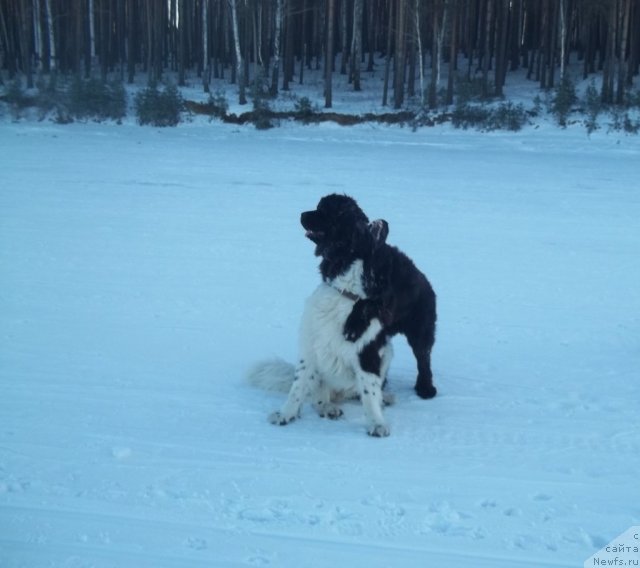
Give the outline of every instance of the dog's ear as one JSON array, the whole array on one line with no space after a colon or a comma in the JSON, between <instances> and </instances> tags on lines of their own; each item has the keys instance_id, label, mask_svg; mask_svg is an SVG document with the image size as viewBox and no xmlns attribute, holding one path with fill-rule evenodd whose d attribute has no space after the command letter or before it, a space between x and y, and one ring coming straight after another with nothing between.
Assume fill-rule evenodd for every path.
<instances>
[{"instance_id":1,"label":"dog's ear","mask_svg":"<svg viewBox=\"0 0 640 568\"><path fill-rule=\"evenodd\" d=\"M389 226L387 221L383 219L378 219L369 223L368 227L370 232L374 239L375 244L379 246L385 243L389 232Z\"/></svg>"}]
</instances>

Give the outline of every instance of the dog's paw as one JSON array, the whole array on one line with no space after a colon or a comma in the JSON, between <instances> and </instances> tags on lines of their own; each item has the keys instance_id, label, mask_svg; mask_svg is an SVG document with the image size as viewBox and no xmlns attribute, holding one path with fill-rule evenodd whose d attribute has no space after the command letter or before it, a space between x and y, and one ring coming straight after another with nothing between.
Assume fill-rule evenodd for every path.
<instances>
[{"instance_id":1,"label":"dog's paw","mask_svg":"<svg viewBox=\"0 0 640 568\"><path fill-rule=\"evenodd\" d=\"M295 420L295 416L291 417L284 416L281 412L274 412L268 416L268 420L271 424L283 426L288 424L294 420Z\"/></svg>"},{"instance_id":2,"label":"dog's paw","mask_svg":"<svg viewBox=\"0 0 640 568\"><path fill-rule=\"evenodd\" d=\"M437 393L437 389L431 384L425 385L416 384L415 389L418 396L423 399L430 399L435 397Z\"/></svg>"},{"instance_id":3,"label":"dog's paw","mask_svg":"<svg viewBox=\"0 0 640 568\"><path fill-rule=\"evenodd\" d=\"M369 324L369 320L364 320L359 317L353 317L353 312L347 319L344 325L343 334L346 339L351 342L354 342L364 334Z\"/></svg>"},{"instance_id":4,"label":"dog's paw","mask_svg":"<svg viewBox=\"0 0 640 568\"><path fill-rule=\"evenodd\" d=\"M366 332L372 318L376 316L376 304L370 300L358 300L354 305L351 312L345 322L343 329L343 336L349 341L354 342Z\"/></svg>"},{"instance_id":5,"label":"dog's paw","mask_svg":"<svg viewBox=\"0 0 640 568\"><path fill-rule=\"evenodd\" d=\"M354 342L364 333L365 329L361 326L359 326L357 321L351 321L348 319L345 323L343 333L344 337L347 341Z\"/></svg>"},{"instance_id":6,"label":"dog's paw","mask_svg":"<svg viewBox=\"0 0 640 568\"><path fill-rule=\"evenodd\" d=\"M357 333L350 330L345 329L344 334L343 334L345 339L350 342L355 342L359 336Z\"/></svg>"},{"instance_id":7,"label":"dog's paw","mask_svg":"<svg viewBox=\"0 0 640 568\"><path fill-rule=\"evenodd\" d=\"M334 420L338 419L343 416L343 411L338 407L334 405L326 405L323 409L319 410L320 417L327 418Z\"/></svg>"},{"instance_id":8,"label":"dog's paw","mask_svg":"<svg viewBox=\"0 0 640 568\"><path fill-rule=\"evenodd\" d=\"M390 435L390 430L388 426L384 424L377 424L370 427L367 432L369 436L374 437L386 437Z\"/></svg>"}]
</instances>

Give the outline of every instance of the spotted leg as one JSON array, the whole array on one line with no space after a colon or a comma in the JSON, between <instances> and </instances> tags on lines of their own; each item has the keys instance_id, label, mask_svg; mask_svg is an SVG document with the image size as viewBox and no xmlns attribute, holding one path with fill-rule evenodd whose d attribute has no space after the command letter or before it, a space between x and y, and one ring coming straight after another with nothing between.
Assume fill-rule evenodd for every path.
<instances>
[{"instance_id":1,"label":"spotted leg","mask_svg":"<svg viewBox=\"0 0 640 568\"><path fill-rule=\"evenodd\" d=\"M383 402L382 388L383 380L381 373L383 369L383 361L380 355L380 349L384 339L380 338L379 342L375 341L365 347L359 355L359 367L356 372L358 385L365 415L368 424L367 433L374 437L386 437L391 433L382 414Z\"/></svg>"},{"instance_id":2,"label":"spotted leg","mask_svg":"<svg viewBox=\"0 0 640 568\"><path fill-rule=\"evenodd\" d=\"M295 370L294 382L291 387L286 401L281 410L271 414L268 419L270 423L277 425L284 425L288 424L299 417L301 408L307 397L316 378L312 371L302 359Z\"/></svg>"}]
</instances>

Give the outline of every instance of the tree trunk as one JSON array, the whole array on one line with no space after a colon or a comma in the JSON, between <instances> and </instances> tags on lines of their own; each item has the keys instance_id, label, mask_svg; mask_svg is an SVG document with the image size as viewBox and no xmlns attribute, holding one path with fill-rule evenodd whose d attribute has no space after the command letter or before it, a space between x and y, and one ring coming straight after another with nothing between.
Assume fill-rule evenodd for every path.
<instances>
[{"instance_id":1,"label":"tree trunk","mask_svg":"<svg viewBox=\"0 0 640 568\"><path fill-rule=\"evenodd\" d=\"M406 45L405 30L405 0L397 0L397 11L396 46L394 60L394 69L395 73L394 80L394 109L400 109L404 102L405 63L405 49Z\"/></svg>"},{"instance_id":2,"label":"tree trunk","mask_svg":"<svg viewBox=\"0 0 640 568\"><path fill-rule=\"evenodd\" d=\"M557 53L558 30L559 10L560 6L559 4L560 0L551 0L552 4L552 11L549 13L552 15L552 19L549 30L550 37L550 43L547 57L546 59L547 63L546 68L548 77L547 84L547 88L554 88L555 84L555 72L556 68L555 61Z\"/></svg>"},{"instance_id":3,"label":"tree trunk","mask_svg":"<svg viewBox=\"0 0 640 568\"><path fill-rule=\"evenodd\" d=\"M26 77L27 81L27 88L34 88L32 62L31 44L32 22L32 17L31 10L33 5L29 2L23 2L20 13L21 17L20 49L21 55L22 70Z\"/></svg>"},{"instance_id":4,"label":"tree trunk","mask_svg":"<svg viewBox=\"0 0 640 568\"><path fill-rule=\"evenodd\" d=\"M538 77L540 81L540 86L543 90L548 88L548 78L547 69L549 64L548 59L550 50L549 45L549 28L550 24L549 9L549 2L553 0L543 0L542 9L542 20L540 30L539 64L538 73Z\"/></svg>"},{"instance_id":5,"label":"tree trunk","mask_svg":"<svg viewBox=\"0 0 640 568\"><path fill-rule=\"evenodd\" d=\"M406 89L407 96L411 98L415 97L415 77L416 51L417 51L415 39L413 33L407 33L406 59L407 63ZM407 18L407 26L410 26L410 22Z\"/></svg>"},{"instance_id":6,"label":"tree trunk","mask_svg":"<svg viewBox=\"0 0 640 568\"><path fill-rule=\"evenodd\" d=\"M387 36L387 40L385 58L385 66L383 90L383 96L382 105L387 107L388 101L388 93L391 59L392 35L394 20L394 8L393 0L387 0L389 8L388 13Z\"/></svg>"},{"instance_id":7,"label":"tree trunk","mask_svg":"<svg viewBox=\"0 0 640 568\"><path fill-rule=\"evenodd\" d=\"M332 84L333 62L334 24L335 16L335 0L327 0L327 33L326 50L325 73L325 108L332 108Z\"/></svg>"},{"instance_id":8,"label":"tree trunk","mask_svg":"<svg viewBox=\"0 0 640 568\"><path fill-rule=\"evenodd\" d=\"M362 46L363 0L354 0L354 11L353 34L351 61L351 74L353 82L354 91L361 91L361 79L360 75L361 71L361 62Z\"/></svg>"},{"instance_id":9,"label":"tree trunk","mask_svg":"<svg viewBox=\"0 0 640 568\"><path fill-rule=\"evenodd\" d=\"M186 86L185 76L186 74L185 66L186 58L186 46L187 24L187 15L186 4L187 0L179 0L178 10L179 14L178 45L178 82L179 86Z\"/></svg>"},{"instance_id":10,"label":"tree trunk","mask_svg":"<svg viewBox=\"0 0 640 568\"><path fill-rule=\"evenodd\" d=\"M133 84L135 75L136 48L135 17L136 11L135 3L128 4L127 15L127 54L127 80L129 84Z\"/></svg>"},{"instance_id":11,"label":"tree trunk","mask_svg":"<svg viewBox=\"0 0 640 568\"><path fill-rule=\"evenodd\" d=\"M438 8L434 10L433 17L433 21L434 47L432 77L429 95L429 104L430 108L436 108L438 104L438 91L440 86L444 37L446 29L448 16L448 2L443 4L442 0L438 0L435 5Z\"/></svg>"},{"instance_id":12,"label":"tree trunk","mask_svg":"<svg viewBox=\"0 0 640 568\"><path fill-rule=\"evenodd\" d=\"M607 47L604 67L603 71L601 97L603 103L608 104L613 103L614 95L614 65L616 41L617 0L611 0L611 5L608 16Z\"/></svg>"},{"instance_id":13,"label":"tree trunk","mask_svg":"<svg viewBox=\"0 0 640 568\"><path fill-rule=\"evenodd\" d=\"M208 8L209 0L202 0L202 60L203 72L202 76L203 84L203 89L205 93L210 93L210 87L211 71L210 66L208 29L209 27Z\"/></svg>"},{"instance_id":14,"label":"tree trunk","mask_svg":"<svg viewBox=\"0 0 640 568\"><path fill-rule=\"evenodd\" d=\"M300 63L299 84L303 84L305 63L307 58L308 47L307 42L308 8L308 0L303 0L302 14L302 18L301 37L300 39L302 52L300 58Z\"/></svg>"},{"instance_id":15,"label":"tree trunk","mask_svg":"<svg viewBox=\"0 0 640 568\"><path fill-rule=\"evenodd\" d=\"M618 78L616 98L616 103L622 105L625 100L626 74L627 52L627 46L630 14L631 8L631 0L622 0L623 4L620 15L621 24L619 54L619 61Z\"/></svg>"},{"instance_id":16,"label":"tree trunk","mask_svg":"<svg viewBox=\"0 0 640 568\"><path fill-rule=\"evenodd\" d=\"M288 0L287 4L285 34L286 39L285 44L285 53L283 69L283 90L289 91L289 82L293 79L294 63L293 53L294 43L294 18L293 9L295 0Z\"/></svg>"},{"instance_id":17,"label":"tree trunk","mask_svg":"<svg viewBox=\"0 0 640 568\"><path fill-rule=\"evenodd\" d=\"M373 0L370 0L368 15L368 37L367 41L368 53L367 65L366 69L368 72L372 72L374 68L374 54L376 47L376 32L377 34L376 25L378 20L376 16L377 8L374 4Z\"/></svg>"},{"instance_id":18,"label":"tree trunk","mask_svg":"<svg viewBox=\"0 0 640 568\"><path fill-rule=\"evenodd\" d=\"M37 74L41 69L44 64L44 54L42 34L41 12L39 2L39 0L32 0L32 8L33 20L32 24L33 28L33 40L34 50L35 70Z\"/></svg>"},{"instance_id":19,"label":"tree trunk","mask_svg":"<svg viewBox=\"0 0 640 568\"><path fill-rule=\"evenodd\" d=\"M239 90L239 104L243 105L247 103L243 60L240 42L237 9L237 0L229 0L231 5L232 25L236 62L236 73Z\"/></svg>"},{"instance_id":20,"label":"tree trunk","mask_svg":"<svg viewBox=\"0 0 640 568\"><path fill-rule=\"evenodd\" d=\"M15 71L15 60L14 43L10 37L8 29L5 15L3 10L0 10L0 31L2 35L2 39L4 44L5 56L5 64L9 71L9 78L13 78ZM0 85L4 85L2 78L2 73L0 73Z\"/></svg>"},{"instance_id":21,"label":"tree trunk","mask_svg":"<svg viewBox=\"0 0 640 568\"><path fill-rule=\"evenodd\" d=\"M440 69L440 50L441 46L440 39L441 35L439 14L440 0L437 0L434 4L432 19L432 65L428 96L428 105L431 110L437 108L437 92Z\"/></svg>"},{"instance_id":22,"label":"tree trunk","mask_svg":"<svg viewBox=\"0 0 640 568\"><path fill-rule=\"evenodd\" d=\"M523 32L522 4L523 0L516 0L512 5L510 13L510 22L509 48L510 70L514 71L518 69L520 65L521 40Z\"/></svg>"},{"instance_id":23,"label":"tree trunk","mask_svg":"<svg viewBox=\"0 0 640 568\"><path fill-rule=\"evenodd\" d=\"M280 53L283 10L283 2L286 0L276 0L275 24L272 73L270 92L271 96L275 97L278 92L278 87L280 63L281 57Z\"/></svg>"},{"instance_id":24,"label":"tree trunk","mask_svg":"<svg viewBox=\"0 0 640 568\"><path fill-rule=\"evenodd\" d=\"M640 71L640 6L635 5L635 16L633 20L630 24L630 41L629 60L627 66L627 76L626 83L628 87L632 86L634 75L637 75Z\"/></svg>"},{"instance_id":25,"label":"tree trunk","mask_svg":"<svg viewBox=\"0 0 640 568\"><path fill-rule=\"evenodd\" d=\"M99 16L100 44L99 53L100 51L100 70L102 82L106 82L108 73L109 59L109 28L110 8L103 0L100 4Z\"/></svg>"},{"instance_id":26,"label":"tree trunk","mask_svg":"<svg viewBox=\"0 0 640 568\"><path fill-rule=\"evenodd\" d=\"M495 94L499 97L503 97L503 89L505 82L507 67L508 26L509 22L509 0L498 0L496 12L498 23L498 29L496 33L497 43L495 50L495 57L496 61L495 68Z\"/></svg>"},{"instance_id":27,"label":"tree trunk","mask_svg":"<svg viewBox=\"0 0 640 568\"><path fill-rule=\"evenodd\" d=\"M95 29L95 19L94 0L88 0L89 31L90 62L90 66L93 67L96 59L96 52Z\"/></svg>"},{"instance_id":28,"label":"tree trunk","mask_svg":"<svg viewBox=\"0 0 640 568\"><path fill-rule=\"evenodd\" d=\"M424 107L425 101L424 67L421 27L420 23L421 17L420 4L420 0L415 0L414 10L415 30L417 42L418 56L419 77L420 99L420 105Z\"/></svg>"},{"instance_id":29,"label":"tree trunk","mask_svg":"<svg viewBox=\"0 0 640 568\"><path fill-rule=\"evenodd\" d=\"M449 61L448 78L446 98L446 104L449 105L453 104L453 98L455 83L458 35L458 0L453 0L451 8L451 29L450 48Z\"/></svg>"},{"instance_id":30,"label":"tree trunk","mask_svg":"<svg viewBox=\"0 0 640 568\"><path fill-rule=\"evenodd\" d=\"M340 21L341 41L342 39L341 57L340 74L346 75L347 71L348 54L348 46L347 19L348 21L347 6L348 0L341 0Z\"/></svg>"},{"instance_id":31,"label":"tree trunk","mask_svg":"<svg viewBox=\"0 0 640 568\"><path fill-rule=\"evenodd\" d=\"M560 82L563 83L565 79L566 65L566 53L567 31L567 18L568 16L566 6L568 0L560 0L560 40L561 44L560 49Z\"/></svg>"},{"instance_id":32,"label":"tree trunk","mask_svg":"<svg viewBox=\"0 0 640 568\"><path fill-rule=\"evenodd\" d=\"M482 95L485 99L489 97L489 72L491 56L491 36L492 20L493 16L492 12L493 4L493 0L487 0L485 19L484 49L482 65Z\"/></svg>"}]
</instances>

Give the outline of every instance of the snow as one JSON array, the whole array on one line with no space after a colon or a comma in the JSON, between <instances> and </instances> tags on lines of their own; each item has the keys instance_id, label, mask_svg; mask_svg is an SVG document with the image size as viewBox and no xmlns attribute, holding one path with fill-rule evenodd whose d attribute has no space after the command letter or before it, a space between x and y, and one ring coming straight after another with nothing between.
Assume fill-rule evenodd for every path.
<instances>
[{"instance_id":1,"label":"snow","mask_svg":"<svg viewBox=\"0 0 640 568\"><path fill-rule=\"evenodd\" d=\"M460 132L445 126L415 132L392 126L287 125L265 132L197 120L173 130L102 124L0 123L1 186L0 197L0 565L9 568L63 567L304 566L499 568L577 566L629 527L640 524L640 428L638 422L640 347L639 224L640 139L598 131L588 138L582 126L561 131L544 124L515 133ZM301 419L286 427L268 425L266 416L281 405L284 395L251 389L242 378L248 366L268 356L294 360L302 303L318 283L317 262L299 224L299 214L331 191L352 194L371 218L384 217L390 224L389 241L409 254L432 281L439 300L438 337L433 357L438 398L426 402L413 395L414 360L402 337L395 338L389 385L398 402L385 411L392 430L389 439L369 439L358 403L346 403L341 421L323 421L307 406Z\"/></svg>"}]
</instances>

